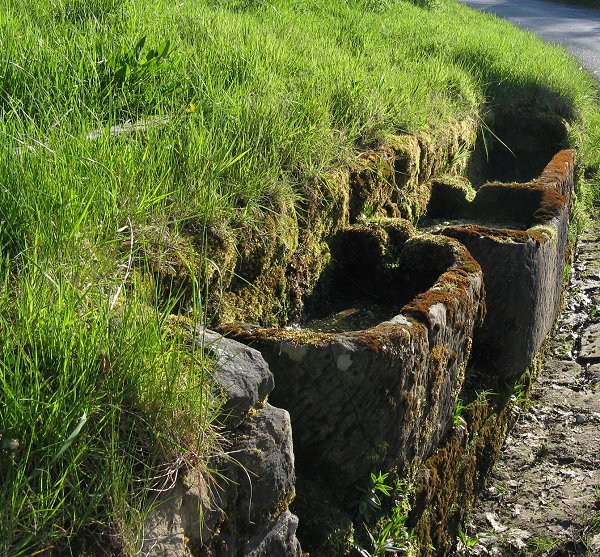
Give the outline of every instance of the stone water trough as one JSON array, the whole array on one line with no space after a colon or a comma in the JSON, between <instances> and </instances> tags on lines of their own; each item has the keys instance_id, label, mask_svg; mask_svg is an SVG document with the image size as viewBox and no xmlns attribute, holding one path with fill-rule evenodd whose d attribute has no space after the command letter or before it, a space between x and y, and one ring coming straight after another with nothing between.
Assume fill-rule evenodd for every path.
<instances>
[{"instance_id":1,"label":"stone water trough","mask_svg":"<svg viewBox=\"0 0 600 557\"><path fill-rule=\"evenodd\" d=\"M295 453L301 471L340 481L339 490L365 480L371 470L395 467L401 471L417 465L432 452L452 423L452 417L468 361L484 375L509 377L524 372L539 350L555 319L560 303L573 181L575 151L562 151L555 155L537 179L527 183L489 183L481 186L471 202L462 190L442 181L433 182L427 216L428 233L418 234L403 220L387 219L350 226L331 241L332 267L322 279L321 295L307 301L307 316L299 326L287 328L264 328L246 324L227 324L220 329L228 335L261 351L275 377L275 388L269 399L290 412L294 433Z\"/></svg>"},{"instance_id":2,"label":"stone water trough","mask_svg":"<svg viewBox=\"0 0 600 557\"><path fill-rule=\"evenodd\" d=\"M490 439L481 434L477 452L454 448L438 469L427 459L453 437L443 437L453 426L457 400L464 385L467 364L474 366L486 385L498 385L496 379L519 375L530 365L555 320L561 296L574 168L574 151L560 151L537 179L527 183L491 183L481 186L471 202L463 189L443 180L431 182L431 197L420 234L402 219L384 219L352 225L330 238L331 264L306 302L304 319L293 328L265 328L236 322L219 327L229 338L200 329L196 343L215 359L215 386L225 397L223 427L232 435L234 461L223 463L224 483L212 510L202 481L189 476L164 495L146 526L143 555L182 555L190 547L218 556L281 557L299 556L302 552L295 534L298 520L287 508L295 493L295 466L303 478L322 480L344 505L356 500L356 486L364 485L371 471L394 469L401 476L422 468L453 483L452 474L463 474L469 458L487 458ZM473 494L454 492L450 498L432 483L425 498L446 503L435 508L439 518L469 500ZM434 542L438 549L456 539L455 522L440 518ZM432 517L412 516L417 528ZM459 427L453 433L464 439ZM328 522L319 514L317 522Z\"/></svg>"},{"instance_id":3,"label":"stone water trough","mask_svg":"<svg viewBox=\"0 0 600 557\"><path fill-rule=\"evenodd\" d=\"M265 328L242 324L230 324L222 328L227 335L259 349L275 377L275 388L268 399L274 404L287 409L291 416L296 460L303 473L318 472L343 491L356 483L363 483L373 469L404 468L422 460L435 448L451 424L457 397L463 381L474 329L482 316L484 290L482 272L478 264L458 241L444 236L424 235L409 237L407 225L391 219L375 223L354 226L341 233L332 245L333 270L325 279L333 304L308 303L314 313L296 328Z\"/></svg>"},{"instance_id":4,"label":"stone water trough","mask_svg":"<svg viewBox=\"0 0 600 557\"><path fill-rule=\"evenodd\" d=\"M480 187L474 199L469 203L462 190L450 184L434 181L428 211L428 224L438 223L437 232L461 241L483 269L486 294L486 316L482 326L476 329L473 342L473 366L482 373L510 377L524 372L540 349L556 318L562 294L571 199L573 190L575 150L564 150L555 155L537 179L527 183L489 183Z\"/></svg>"}]
</instances>

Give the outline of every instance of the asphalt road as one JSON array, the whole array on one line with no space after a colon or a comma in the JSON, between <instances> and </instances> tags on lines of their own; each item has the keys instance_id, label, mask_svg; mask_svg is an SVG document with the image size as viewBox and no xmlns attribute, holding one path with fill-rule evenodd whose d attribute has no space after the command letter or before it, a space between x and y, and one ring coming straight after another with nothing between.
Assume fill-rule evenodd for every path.
<instances>
[{"instance_id":1,"label":"asphalt road","mask_svg":"<svg viewBox=\"0 0 600 557\"><path fill-rule=\"evenodd\" d=\"M600 81L600 9L582 7L545 0L461 0L466 4L481 11L494 13L520 27L528 30L542 37L547 41L561 44L580 60L587 69Z\"/></svg>"}]
</instances>

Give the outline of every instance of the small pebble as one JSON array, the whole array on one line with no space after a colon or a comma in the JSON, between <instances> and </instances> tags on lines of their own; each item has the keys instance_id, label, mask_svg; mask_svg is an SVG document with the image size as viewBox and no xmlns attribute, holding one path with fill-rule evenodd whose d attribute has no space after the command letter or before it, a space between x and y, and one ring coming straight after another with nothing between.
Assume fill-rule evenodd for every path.
<instances>
[{"instance_id":1,"label":"small pebble","mask_svg":"<svg viewBox=\"0 0 600 557\"><path fill-rule=\"evenodd\" d=\"M16 451L19 447L19 441L16 439L7 439L1 440L1 435L0 438L0 449L2 449L10 451Z\"/></svg>"},{"instance_id":2,"label":"small pebble","mask_svg":"<svg viewBox=\"0 0 600 557\"><path fill-rule=\"evenodd\" d=\"M587 417L581 414L577 414L575 418L576 423L579 424L583 424L587 422Z\"/></svg>"}]
</instances>

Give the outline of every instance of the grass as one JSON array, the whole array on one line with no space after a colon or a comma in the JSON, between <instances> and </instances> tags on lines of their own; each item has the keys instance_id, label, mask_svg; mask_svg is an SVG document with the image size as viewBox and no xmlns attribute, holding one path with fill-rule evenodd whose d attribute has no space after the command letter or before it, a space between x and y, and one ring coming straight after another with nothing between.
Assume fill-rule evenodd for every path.
<instances>
[{"instance_id":1,"label":"grass","mask_svg":"<svg viewBox=\"0 0 600 557\"><path fill-rule=\"evenodd\" d=\"M0 300L0 324L3 342L0 357L0 384L2 388L2 433L0 506L1 552L5 555L31 555L33 549L59 552L65 543L83 552L87 540L78 536L84 527L99 534L106 525L113 526L111 541L114 548L132 546L140 526L140 513L151 501L151 494L171 484L182 462L202 465L217 449L212 424L216 408L210 393L202 359L181 349L182 338L169 338L163 314L139 302L123 299L112 308L106 303L114 289L98 276L98 271L80 266L90 284L76 284L72 273L55 269L41 269L31 260L25 273L5 261L2 266L3 291Z\"/></svg>"},{"instance_id":2,"label":"grass","mask_svg":"<svg viewBox=\"0 0 600 557\"><path fill-rule=\"evenodd\" d=\"M412 534L405 524L410 510L408 499L410 489L404 481L394 480L393 486L386 483L388 479L388 473L379 474L371 473L369 488L363 490L363 496L359 502L355 522L357 530L357 536L361 543L354 544L355 550L362 557L382 557L389 554L410 552Z\"/></svg>"},{"instance_id":3,"label":"grass","mask_svg":"<svg viewBox=\"0 0 600 557\"><path fill-rule=\"evenodd\" d=\"M203 467L209 475L210 456L220 449L214 425L220 403L210 395L210 363L189 348L191 327L208 318L205 293L213 264L203 256L206 227L219 227L235 238L246 222L260 227L264 216L281 205L298 206L303 186L350 162L358 151L385 141L388 135L431 131L465 118L484 122L494 110L523 109L561 115L572 123L572 143L581 148L590 191L600 166L600 114L593 80L561 49L451 1L343 0L217 0L169 2L162 0L6 0L0 9L0 387L0 553L15 556L85 546L86 539L109 531L112 545L132 553L142 514L151 502L153 490L167 484L184 461ZM165 237L180 243L183 229L198 231L184 258L172 259ZM192 271L183 306L178 278L182 267ZM170 271L171 284L159 283L153 258ZM116 134L110 127L130 121L140 123L134 130ZM173 327L173 310L184 312L186 327Z\"/></svg>"}]
</instances>

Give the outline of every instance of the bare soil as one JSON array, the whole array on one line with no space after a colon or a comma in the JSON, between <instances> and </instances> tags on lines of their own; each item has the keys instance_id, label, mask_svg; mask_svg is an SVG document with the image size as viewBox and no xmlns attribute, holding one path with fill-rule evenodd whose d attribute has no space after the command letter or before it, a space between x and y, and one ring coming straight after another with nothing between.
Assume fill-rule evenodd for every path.
<instances>
[{"instance_id":1,"label":"bare soil","mask_svg":"<svg viewBox=\"0 0 600 557\"><path fill-rule=\"evenodd\" d=\"M540 376L527 401L515 410L519 414L517 422L492 473L489 483L461 537L459 554L472 557L537 556L600 556L600 223L594 222L580 238L563 309Z\"/></svg>"}]
</instances>

